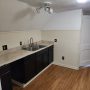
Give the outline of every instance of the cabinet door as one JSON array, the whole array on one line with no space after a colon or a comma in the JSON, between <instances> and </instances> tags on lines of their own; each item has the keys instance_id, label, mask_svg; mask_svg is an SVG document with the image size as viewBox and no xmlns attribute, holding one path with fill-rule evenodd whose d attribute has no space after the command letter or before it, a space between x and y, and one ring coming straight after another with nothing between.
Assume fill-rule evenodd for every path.
<instances>
[{"instance_id":1,"label":"cabinet door","mask_svg":"<svg viewBox=\"0 0 90 90\"><path fill-rule=\"evenodd\" d=\"M36 56L37 60L36 64L37 68L35 69L37 69L37 73L38 73L42 70L49 64L48 57L48 48L45 49L37 53Z\"/></svg>"},{"instance_id":2,"label":"cabinet door","mask_svg":"<svg viewBox=\"0 0 90 90\"><path fill-rule=\"evenodd\" d=\"M32 55L31 55L25 58L24 62L25 72L25 82L27 82L28 81L36 75L36 63L35 54L34 54Z\"/></svg>"},{"instance_id":3,"label":"cabinet door","mask_svg":"<svg viewBox=\"0 0 90 90\"><path fill-rule=\"evenodd\" d=\"M49 62L49 64L53 62L53 50L54 46L53 45L49 47L48 50Z\"/></svg>"},{"instance_id":4,"label":"cabinet door","mask_svg":"<svg viewBox=\"0 0 90 90\"><path fill-rule=\"evenodd\" d=\"M1 82L2 90L12 90L12 88L11 77L10 72L7 72L1 76Z\"/></svg>"},{"instance_id":5,"label":"cabinet door","mask_svg":"<svg viewBox=\"0 0 90 90\"><path fill-rule=\"evenodd\" d=\"M43 51L39 51L38 53L37 51L36 57L37 61L36 62L36 70L38 74L44 67L43 66Z\"/></svg>"},{"instance_id":6,"label":"cabinet door","mask_svg":"<svg viewBox=\"0 0 90 90\"><path fill-rule=\"evenodd\" d=\"M35 59L36 61L35 56L35 54L33 54L28 56L27 56L19 60L17 60L17 61L12 63L11 66L11 70L13 79L19 82L23 83L27 83L31 78L35 76L36 72L36 66L35 68L36 64L35 61L36 63Z\"/></svg>"},{"instance_id":7,"label":"cabinet door","mask_svg":"<svg viewBox=\"0 0 90 90\"><path fill-rule=\"evenodd\" d=\"M11 70L11 75L13 79L19 82L22 82L23 84L25 77L24 64L24 58L21 59L16 61L10 64Z\"/></svg>"},{"instance_id":8,"label":"cabinet door","mask_svg":"<svg viewBox=\"0 0 90 90\"><path fill-rule=\"evenodd\" d=\"M5 65L1 67L0 68L0 77L1 85L2 89L0 90L12 90L12 85L11 78L9 65Z\"/></svg>"},{"instance_id":9,"label":"cabinet door","mask_svg":"<svg viewBox=\"0 0 90 90\"><path fill-rule=\"evenodd\" d=\"M48 67L49 61L48 52L48 48L47 47L44 51L43 49L43 55L42 53L43 57L43 67L44 69L47 65Z\"/></svg>"}]
</instances>

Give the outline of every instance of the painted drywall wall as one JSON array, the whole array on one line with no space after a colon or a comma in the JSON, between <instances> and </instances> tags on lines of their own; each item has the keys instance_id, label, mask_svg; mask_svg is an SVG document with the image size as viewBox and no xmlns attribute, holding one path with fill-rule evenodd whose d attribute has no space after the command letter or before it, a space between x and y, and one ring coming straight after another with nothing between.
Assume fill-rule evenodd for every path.
<instances>
[{"instance_id":1,"label":"painted drywall wall","mask_svg":"<svg viewBox=\"0 0 90 90\"><path fill-rule=\"evenodd\" d=\"M53 41L55 38L59 40L58 41L57 43L53 43L55 44L54 49L54 63L58 65L67 67L77 69L79 66L79 60L80 60L79 58L80 54L79 50L80 40L80 31L78 30L54 30L50 31L52 30L43 31L37 30L34 30L30 31L14 31L4 32L0 32L0 51L2 51L2 45L6 44L8 45L8 49L13 48L19 46L19 42L22 41L24 45L24 41L25 43L29 43L30 36L31 37L33 37L34 41L47 40ZM65 56L65 60L63 62L61 58L63 56L64 56Z\"/></svg>"},{"instance_id":2,"label":"painted drywall wall","mask_svg":"<svg viewBox=\"0 0 90 90\"><path fill-rule=\"evenodd\" d=\"M69 11L58 13L53 14L52 16L49 20L49 21L45 27L44 30L80 30L81 28L82 14L82 10L72 10L74 11Z\"/></svg>"},{"instance_id":3,"label":"painted drywall wall","mask_svg":"<svg viewBox=\"0 0 90 90\"><path fill-rule=\"evenodd\" d=\"M30 30L79 30L81 26L81 22L82 10L76 10L70 11L59 13L49 14L47 13L43 10L41 10L41 13L36 13L35 8L30 6L31 5L29 5L18 0L0 0L0 31L15 31L20 30L18 31L23 30L23 31Z\"/></svg>"},{"instance_id":4,"label":"painted drywall wall","mask_svg":"<svg viewBox=\"0 0 90 90\"><path fill-rule=\"evenodd\" d=\"M81 37L81 47L80 54L81 52L80 59L80 64L81 66L90 64L90 15L84 15L83 17L82 24Z\"/></svg>"},{"instance_id":5,"label":"painted drywall wall","mask_svg":"<svg viewBox=\"0 0 90 90\"><path fill-rule=\"evenodd\" d=\"M43 40L47 40L54 41L54 39L57 39L58 40L57 43L53 43L55 44L54 49L54 63L58 65L67 67L71 68L78 69L80 60L80 30L60 30L62 31L56 30L45 30L47 31L42 31L42 38ZM65 56L65 60L64 61L62 60L62 56Z\"/></svg>"},{"instance_id":6,"label":"painted drywall wall","mask_svg":"<svg viewBox=\"0 0 90 90\"><path fill-rule=\"evenodd\" d=\"M7 44L8 45L8 49L13 48L19 46L19 42L22 41L23 45L25 42L25 44L29 43L30 37L33 37L34 41L34 42L42 40L41 39L41 31L39 30L33 30L31 31L14 31L10 32L12 31L6 32L0 32L0 51L2 51L2 45L6 45Z\"/></svg>"},{"instance_id":7,"label":"painted drywall wall","mask_svg":"<svg viewBox=\"0 0 90 90\"><path fill-rule=\"evenodd\" d=\"M36 12L34 7L32 7L29 5L18 0L0 0L0 31L13 31L20 30L18 31L22 30L26 31L27 30L33 30L31 29L36 30L38 29L39 30L44 26L47 24L48 20L48 19L51 15L47 13L43 10L41 10L41 13L38 13Z\"/></svg>"}]
</instances>

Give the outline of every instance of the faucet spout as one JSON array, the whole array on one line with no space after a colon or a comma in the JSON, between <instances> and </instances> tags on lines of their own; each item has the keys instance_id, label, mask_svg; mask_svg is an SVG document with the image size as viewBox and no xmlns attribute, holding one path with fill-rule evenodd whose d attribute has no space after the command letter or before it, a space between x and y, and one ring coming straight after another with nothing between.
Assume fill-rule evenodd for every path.
<instances>
[{"instance_id":1,"label":"faucet spout","mask_svg":"<svg viewBox=\"0 0 90 90\"><path fill-rule=\"evenodd\" d=\"M33 44L33 38L31 36L30 41L30 45L32 48Z\"/></svg>"}]
</instances>

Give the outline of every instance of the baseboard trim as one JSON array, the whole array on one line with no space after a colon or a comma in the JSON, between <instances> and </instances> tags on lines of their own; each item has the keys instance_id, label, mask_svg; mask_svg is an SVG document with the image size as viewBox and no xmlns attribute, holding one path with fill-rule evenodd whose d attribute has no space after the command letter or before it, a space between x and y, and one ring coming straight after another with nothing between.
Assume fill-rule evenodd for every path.
<instances>
[{"instance_id":1,"label":"baseboard trim","mask_svg":"<svg viewBox=\"0 0 90 90\"><path fill-rule=\"evenodd\" d=\"M58 64L54 62L52 63L59 66L66 67L72 69L79 70L79 67L67 65L58 63Z\"/></svg>"},{"instance_id":2,"label":"baseboard trim","mask_svg":"<svg viewBox=\"0 0 90 90\"><path fill-rule=\"evenodd\" d=\"M19 82L15 80L12 80L12 82L21 87L24 88L27 86L34 80L41 74L48 68L54 63L52 63L49 65L38 74L33 78L31 80L24 84Z\"/></svg>"},{"instance_id":3,"label":"baseboard trim","mask_svg":"<svg viewBox=\"0 0 90 90\"><path fill-rule=\"evenodd\" d=\"M90 60L83 60L85 61L81 63L80 66L86 66L90 65Z\"/></svg>"}]
</instances>

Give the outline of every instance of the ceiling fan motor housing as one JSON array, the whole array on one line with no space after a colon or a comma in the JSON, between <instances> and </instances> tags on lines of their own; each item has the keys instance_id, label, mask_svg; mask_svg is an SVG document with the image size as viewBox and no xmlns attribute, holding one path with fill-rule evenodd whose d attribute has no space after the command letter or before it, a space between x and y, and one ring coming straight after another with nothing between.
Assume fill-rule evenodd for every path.
<instances>
[{"instance_id":1,"label":"ceiling fan motor housing","mask_svg":"<svg viewBox=\"0 0 90 90\"><path fill-rule=\"evenodd\" d=\"M41 6L40 7L36 9L38 13L39 12L40 12L41 7L42 8L47 12L50 14L53 13L53 9L51 8L51 4L53 3L50 2L45 2L41 3Z\"/></svg>"},{"instance_id":2,"label":"ceiling fan motor housing","mask_svg":"<svg viewBox=\"0 0 90 90\"><path fill-rule=\"evenodd\" d=\"M49 2L44 2L44 7L45 11L50 12L48 13L52 13L52 10L50 5L53 3Z\"/></svg>"},{"instance_id":3,"label":"ceiling fan motor housing","mask_svg":"<svg viewBox=\"0 0 90 90\"><path fill-rule=\"evenodd\" d=\"M44 7L50 8L50 5L53 3L49 2L44 2Z\"/></svg>"}]
</instances>

